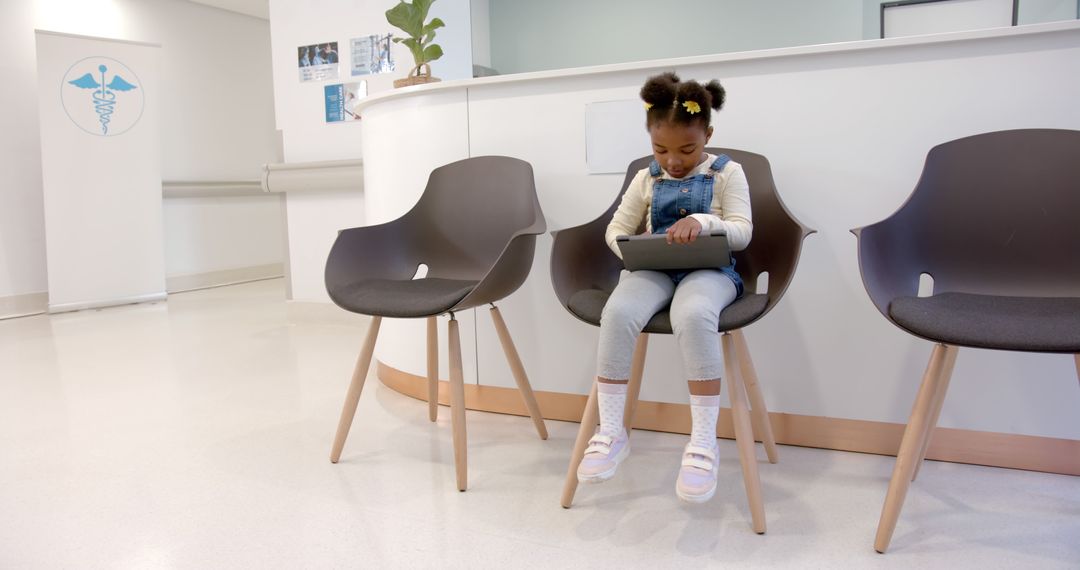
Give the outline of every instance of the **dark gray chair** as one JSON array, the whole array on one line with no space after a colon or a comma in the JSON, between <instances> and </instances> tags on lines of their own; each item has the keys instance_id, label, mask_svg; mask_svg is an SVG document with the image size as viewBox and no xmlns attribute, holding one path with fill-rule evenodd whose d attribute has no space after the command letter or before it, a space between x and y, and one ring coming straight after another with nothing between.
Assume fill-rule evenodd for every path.
<instances>
[{"instance_id":1,"label":"dark gray chair","mask_svg":"<svg viewBox=\"0 0 1080 570\"><path fill-rule=\"evenodd\" d=\"M945 143L930 149L921 177L907 202L888 219L853 231L858 239L858 254L863 283L873 303L887 320L909 333L936 343L901 443L878 528L874 549L882 553L888 548L906 493L922 463L941 410L959 346L1016 351L1073 354L1080 377L1080 131L1030 129L985 133ZM921 274L932 276L933 294L919 297Z\"/></svg>"},{"instance_id":2,"label":"dark gray chair","mask_svg":"<svg viewBox=\"0 0 1080 570\"><path fill-rule=\"evenodd\" d=\"M326 288L333 302L347 311L373 316L348 392L331 452L331 462L338 462L355 413L383 317L427 319L427 363L429 418L436 421L438 400L437 315L449 314L450 402L458 490L467 489L465 406L460 341L456 312L487 304L518 387L541 439L548 436L537 402L505 324L494 303L514 292L524 282L531 268L537 236L547 228L536 195L532 167L525 161L508 157L488 156L467 159L436 168L430 175L426 189L417 204L403 216L385 224L341 230L330 252L325 271ZM421 265L427 265L426 277L414 279Z\"/></svg>"},{"instance_id":3,"label":"dark gray chair","mask_svg":"<svg viewBox=\"0 0 1080 570\"><path fill-rule=\"evenodd\" d=\"M746 283L746 293L721 313L719 325L733 420L754 529L758 533L765 533L765 516L754 450L754 429L759 429L770 462L775 463L778 458L768 414L742 329L764 316L779 302L790 283L797 265L804 238L814 232L795 219L779 198L768 161L763 155L733 149L709 148L707 152L727 155L742 165L749 181L754 229L753 238L748 248L735 254L736 266ZM551 258L551 277L557 297L572 315L589 324L598 326L604 305L617 284L623 263L608 247L604 238L605 230L635 174L649 165L653 157L648 156L633 161L628 167L622 190L607 211L588 224L556 232ZM649 334L672 334L669 312L664 310L652 317L637 340L633 359L624 424L629 432L640 389ZM560 501L564 508L570 508L577 488L576 471L598 420L595 382L584 412ZM759 294L754 292L761 274L768 274L767 293ZM752 405L753 426L747 406L747 394Z\"/></svg>"}]
</instances>

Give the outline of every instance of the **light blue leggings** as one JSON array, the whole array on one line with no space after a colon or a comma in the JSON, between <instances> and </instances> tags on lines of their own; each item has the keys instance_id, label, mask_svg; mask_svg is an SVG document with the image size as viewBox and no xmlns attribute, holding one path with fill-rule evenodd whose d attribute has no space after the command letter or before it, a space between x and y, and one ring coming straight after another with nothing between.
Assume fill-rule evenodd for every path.
<instances>
[{"instance_id":1,"label":"light blue leggings","mask_svg":"<svg viewBox=\"0 0 1080 570\"><path fill-rule=\"evenodd\" d=\"M671 303L670 313L673 331L681 353L688 380L712 380L722 377L723 363L719 342L718 324L720 312L737 298L737 288L731 278L719 270L696 270L682 278L677 286L666 273L655 271L622 271L619 283L604 307L601 319L597 372L598 377L614 380L629 379L633 351L637 337L651 317Z\"/></svg>"}]
</instances>

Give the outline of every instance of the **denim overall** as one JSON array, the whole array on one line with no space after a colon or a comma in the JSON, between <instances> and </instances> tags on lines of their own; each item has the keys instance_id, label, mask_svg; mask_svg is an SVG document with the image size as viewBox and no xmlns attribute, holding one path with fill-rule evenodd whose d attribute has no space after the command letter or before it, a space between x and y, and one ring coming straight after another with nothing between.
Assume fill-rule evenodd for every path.
<instances>
[{"instance_id":1,"label":"denim overall","mask_svg":"<svg viewBox=\"0 0 1080 570\"><path fill-rule=\"evenodd\" d=\"M714 176L721 171L731 159L725 155L720 155L710 166L708 172L681 179L661 179L661 167L657 161L653 160L650 165L650 175L655 178L651 208L652 234L663 234L677 221L691 214L710 213L713 199ZM744 286L742 279L734 268L734 259L732 265L718 269L735 283L738 297L743 294ZM677 285L691 271L667 271Z\"/></svg>"}]
</instances>

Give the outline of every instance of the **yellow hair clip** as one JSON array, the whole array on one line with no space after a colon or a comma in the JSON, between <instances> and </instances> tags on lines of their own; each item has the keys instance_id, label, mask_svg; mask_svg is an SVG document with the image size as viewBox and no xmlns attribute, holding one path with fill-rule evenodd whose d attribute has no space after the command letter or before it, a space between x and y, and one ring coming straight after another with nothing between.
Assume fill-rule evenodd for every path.
<instances>
[{"instance_id":1,"label":"yellow hair clip","mask_svg":"<svg viewBox=\"0 0 1080 570\"><path fill-rule=\"evenodd\" d=\"M644 102L644 107L646 110L650 110L653 106L653 104L646 102L645 104Z\"/></svg>"},{"instance_id":2,"label":"yellow hair clip","mask_svg":"<svg viewBox=\"0 0 1080 570\"><path fill-rule=\"evenodd\" d=\"M682 104L689 114L695 114L701 111L700 105L694 101L684 101Z\"/></svg>"}]
</instances>

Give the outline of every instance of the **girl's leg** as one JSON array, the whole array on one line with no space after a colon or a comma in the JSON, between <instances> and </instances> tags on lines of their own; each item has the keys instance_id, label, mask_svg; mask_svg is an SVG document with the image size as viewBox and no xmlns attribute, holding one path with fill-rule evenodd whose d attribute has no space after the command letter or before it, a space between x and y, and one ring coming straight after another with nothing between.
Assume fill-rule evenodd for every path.
<instances>
[{"instance_id":1,"label":"girl's leg","mask_svg":"<svg viewBox=\"0 0 1080 570\"><path fill-rule=\"evenodd\" d=\"M674 283L665 273L651 271L623 272L619 283L606 304L601 319L597 369L597 398L600 420L600 428L590 442L578 471L579 482L601 482L613 476L619 463L629 453L628 440L622 423L633 351L638 335L652 316L669 303L674 289Z\"/></svg>"},{"instance_id":2,"label":"girl's leg","mask_svg":"<svg viewBox=\"0 0 1080 570\"><path fill-rule=\"evenodd\" d=\"M720 403L721 376L723 363L719 342L718 322L720 312L737 297L737 288L728 276L716 270L700 270L690 274L681 281L674 295L671 312L672 324L688 377L692 418L692 434L685 450L676 489L680 498L693 502L702 502L712 497L716 487L716 426Z\"/></svg>"},{"instance_id":3,"label":"girl's leg","mask_svg":"<svg viewBox=\"0 0 1080 570\"><path fill-rule=\"evenodd\" d=\"M626 385L629 380L633 350L638 336L650 318L670 302L675 286L671 278L664 273L653 271L638 271L634 272L623 272L619 283L607 302L602 312L598 350L597 375L601 422L601 432L613 436L622 431L622 424Z\"/></svg>"}]
</instances>

